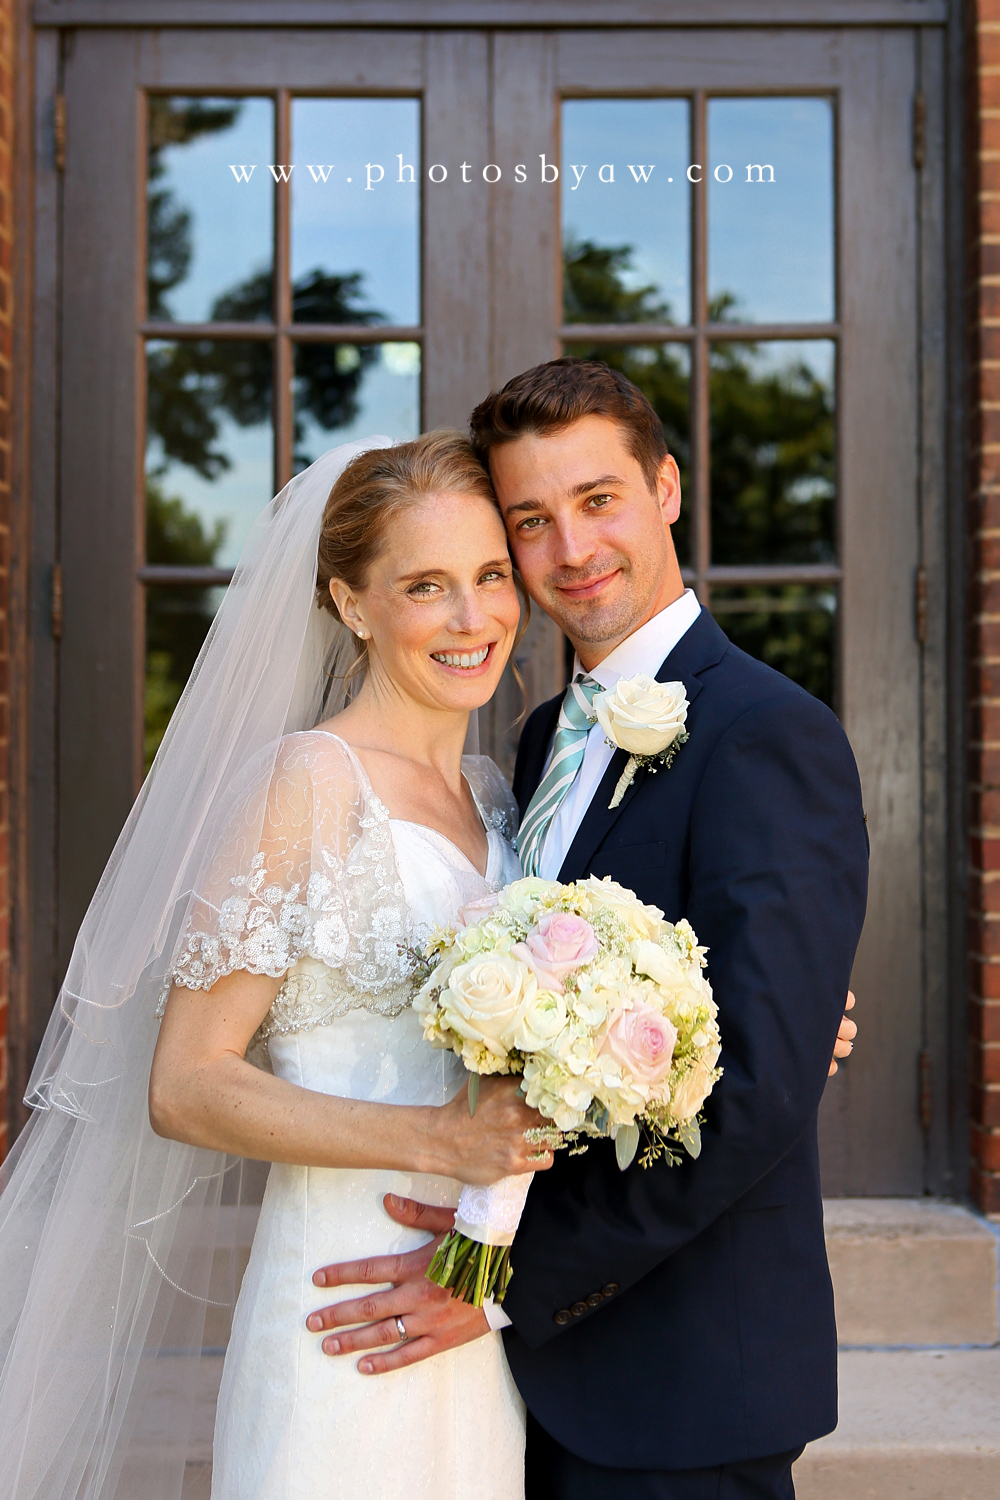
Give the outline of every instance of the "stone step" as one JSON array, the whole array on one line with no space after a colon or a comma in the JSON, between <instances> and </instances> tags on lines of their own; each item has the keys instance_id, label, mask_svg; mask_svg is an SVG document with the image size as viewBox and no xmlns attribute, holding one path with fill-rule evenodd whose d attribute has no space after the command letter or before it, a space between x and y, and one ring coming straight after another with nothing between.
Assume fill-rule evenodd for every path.
<instances>
[{"instance_id":1,"label":"stone step","mask_svg":"<svg viewBox=\"0 0 1000 1500\"><path fill-rule=\"evenodd\" d=\"M962 1207L929 1199L830 1199L824 1205L827 1245L835 1291L839 1340L842 1346L939 1346L994 1345L1000 1338L997 1301L998 1235L994 1227Z\"/></svg>"},{"instance_id":2,"label":"stone step","mask_svg":"<svg viewBox=\"0 0 1000 1500\"><path fill-rule=\"evenodd\" d=\"M794 1470L797 1500L996 1500L1000 1492L1000 1348L993 1349L918 1351L842 1351L840 1358L840 1424L833 1434L809 1446Z\"/></svg>"}]
</instances>

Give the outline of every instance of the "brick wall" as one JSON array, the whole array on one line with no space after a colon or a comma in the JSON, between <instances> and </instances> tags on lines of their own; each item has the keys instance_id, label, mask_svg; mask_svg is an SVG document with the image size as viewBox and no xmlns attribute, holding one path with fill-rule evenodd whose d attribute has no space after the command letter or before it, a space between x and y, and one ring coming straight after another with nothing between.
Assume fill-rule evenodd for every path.
<instances>
[{"instance_id":1,"label":"brick wall","mask_svg":"<svg viewBox=\"0 0 1000 1500\"><path fill-rule=\"evenodd\" d=\"M970 637L969 645L971 722L970 727L970 1026L972 1094L972 1196L981 1210L1000 1215L1000 0L972 0L968 9L969 74L967 94L969 117L969 272L971 356L971 470L969 486L971 538Z\"/></svg>"},{"instance_id":2,"label":"brick wall","mask_svg":"<svg viewBox=\"0 0 1000 1500\"><path fill-rule=\"evenodd\" d=\"M7 1031L9 988L9 662L8 607L10 542L12 387L13 158L14 80L14 0L0 0L0 1161L6 1152L8 1124L8 1064Z\"/></svg>"}]
</instances>

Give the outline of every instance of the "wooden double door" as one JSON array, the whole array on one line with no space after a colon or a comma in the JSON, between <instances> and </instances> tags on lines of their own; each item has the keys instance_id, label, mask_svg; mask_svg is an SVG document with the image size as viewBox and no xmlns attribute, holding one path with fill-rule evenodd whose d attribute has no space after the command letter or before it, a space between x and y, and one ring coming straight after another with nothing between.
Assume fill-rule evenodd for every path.
<instances>
[{"instance_id":1,"label":"wooden double door","mask_svg":"<svg viewBox=\"0 0 1000 1500\"><path fill-rule=\"evenodd\" d=\"M856 972L864 1041L824 1101L824 1173L830 1193L889 1194L948 1189L950 1171L946 882L946 672L943 38L935 28L642 29L612 22L601 29L162 26L150 25L98 25L59 29L56 6L38 32L32 575L30 914L23 1060L37 1041L82 915L255 512L290 475L324 448L369 429L404 438L430 426L463 426L473 402L521 369L565 351L593 353L624 369L650 394L681 463L687 503L678 538L689 580L732 637L834 703L862 768L872 845L871 907ZM519 656L531 706L565 681L565 643L548 621L536 618ZM480 718L484 746L510 770L520 696L510 683Z\"/></svg>"}]
</instances>

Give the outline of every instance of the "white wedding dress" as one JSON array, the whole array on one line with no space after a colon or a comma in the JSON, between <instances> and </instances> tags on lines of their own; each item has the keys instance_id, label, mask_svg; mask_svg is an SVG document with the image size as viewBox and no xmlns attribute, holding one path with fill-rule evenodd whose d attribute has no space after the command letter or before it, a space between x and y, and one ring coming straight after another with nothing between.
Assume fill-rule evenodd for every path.
<instances>
[{"instance_id":1,"label":"white wedding dress","mask_svg":"<svg viewBox=\"0 0 1000 1500\"><path fill-rule=\"evenodd\" d=\"M397 1172L307 1168L273 1164L232 1328L218 1403L213 1458L212 1500L459 1500L488 1495L494 1500L523 1500L524 1412L496 1333L389 1375L363 1377L356 1368L360 1355L328 1356L304 1322L311 1311L359 1292L349 1287L326 1292L312 1285L312 1272L326 1263L413 1249L428 1237L390 1221L381 1203L387 1191L454 1206L461 1186L453 1180ZM487 828L490 855L485 879L455 845L433 829L389 817L352 752L336 737L315 731L288 737L269 834L256 860L261 876L227 899L208 900L191 927L176 977L197 988L237 967L287 975L260 1037L276 1074L310 1090L391 1104L444 1104L464 1079L460 1061L425 1042L396 968L403 931L412 939L433 926L452 923L461 905L520 876L517 857L501 830L512 832L516 813L509 790L492 762L467 757L464 769Z\"/></svg>"}]
</instances>

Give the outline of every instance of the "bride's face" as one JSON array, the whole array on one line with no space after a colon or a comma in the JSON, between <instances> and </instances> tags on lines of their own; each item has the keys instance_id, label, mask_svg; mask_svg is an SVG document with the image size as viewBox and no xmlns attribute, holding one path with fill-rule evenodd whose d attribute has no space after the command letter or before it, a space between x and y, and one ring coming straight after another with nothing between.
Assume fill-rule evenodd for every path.
<instances>
[{"instance_id":1,"label":"bride's face","mask_svg":"<svg viewBox=\"0 0 1000 1500\"><path fill-rule=\"evenodd\" d=\"M429 707L466 711L481 706L493 695L513 645L521 613L503 523L495 506L487 498L442 492L410 503L390 521L383 551L372 567L364 590L334 596L347 623L366 632L374 686L385 680L408 697Z\"/></svg>"}]
</instances>

